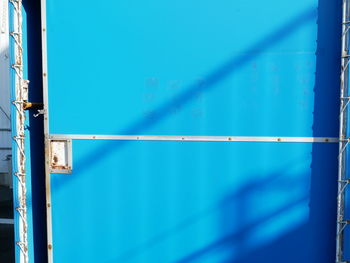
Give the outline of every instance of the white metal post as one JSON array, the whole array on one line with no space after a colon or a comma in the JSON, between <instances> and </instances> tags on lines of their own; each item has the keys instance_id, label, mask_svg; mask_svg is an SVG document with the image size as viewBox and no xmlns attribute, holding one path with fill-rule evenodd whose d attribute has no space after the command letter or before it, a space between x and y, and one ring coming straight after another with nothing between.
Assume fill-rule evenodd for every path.
<instances>
[{"instance_id":1,"label":"white metal post","mask_svg":"<svg viewBox=\"0 0 350 263\"><path fill-rule=\"evenodd\" d=\"M336 247L336 262L341 263L345 262L343 249L344 243L344 230L350 221L345 219L345 195L346 189L350 181L346 176L347 148L350 141L348 137L347 130L348 106L350 101L349 94L348 80L350 56L349 54L348 43L350 22L349 17L349 0L343 0L342 13L343 11L342 20L342 35L341 68L341 76L340 99L340 120L339 143L339 159L338 182L337 211L337 224Z\"/></svg>"}]
</instances>

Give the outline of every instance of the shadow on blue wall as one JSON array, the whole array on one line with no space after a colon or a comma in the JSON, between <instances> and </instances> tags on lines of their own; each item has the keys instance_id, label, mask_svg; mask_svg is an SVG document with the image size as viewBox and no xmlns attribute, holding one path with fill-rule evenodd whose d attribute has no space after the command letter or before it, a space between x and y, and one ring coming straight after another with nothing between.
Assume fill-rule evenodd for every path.
<instances>
[{"instance_id":1,"label":"shadow on blue wall","mask_svg":"<svg viewBox=\"0 0 350 263\"><path fill-rule=\"evenodd\" d=\"M122 130L117 130L115 134L137 135L143 133L157 123L170 116L174 108L179 108L190 102L197 97L200 92L208 91L213 88L217 84L224 80L228 77L235 73L235 71L251 62L258 56L264 53L265 49L274 47L291 34L296 31L304 25L316 18L317 14L316 8L310 8L292 19L285 24L280 26L279 29L249 47L239 55L232 58L225 62L218 68L214 70L202 80L193 84L185 89L185 91L166 102L161 106L155 109L146 116L133 123L128 127ZM104 158L117 150L117 148L110 148L107 141L104 146L99 147L87 154L85 158L76 162L74 169L83 172L83 170L88 169L91 164L98 162ZM124 143L120 144L120 147L128 143L126 140Z\"/></svg>"},{"instance_id":2,"label":"shadow on blue wall","mask_svg":"<svg viewBox=\"0 0 350 263\"><path fill-rule=\"evenodd\" d=\"M267 184L284 176L284 170L269 175L267 181L257 181L242 187L238 192L228 193L220 205L221 212L218 221L218 227L222 232L230 234L186 256L179 262L200 262L216 251L223 250L228 253L222 262L247 263L264 261L269 263L276 262L334 262L335 244L337 153L337 145L312 144L312 171L311 178L306 175L297 175L306 178L306 182L311 180L310 192L296 198L283 206L253 222L246 222L250 207L247 202L251 194ZM167 117L173 108L187 103L196 97L197 93L203 89L208 90L231 74L237 69L250 62L267 48L273 47L294 31L311 21L318 15L318 40L315 82L315 96L313 136L338 136L338 120L340 45L341 5L340 0L334 1L320 0L318 11L313 8L299 15L262 40L249 47L241 56L232 58L206 77L204 83L196 83L191 86L183 93L167 102L152 113L150 118L141 119L122 131L117 131L116 134L141 134L155 123ZM307 217L288 229L286 233L253 246L247 241L251 230L263 224L305 202L309 205ZM118 147L110 148L108 142L101 147L94 149L83 158L75 163L75 170L77 174L82 174L92 164L100 161L129 142L120 142ZM171 232L157 237L143 246L132 251L115 262L121 262L161 240ZM69 180L78 180L77 176L57 178L55 186L57 190ZM233 211L239 209L240 214L239 220L240 227L230 227L233 220ZM191 224L193 218L178 226Z\"/></svg>"},{"instance_id":3,"label":"shadow on blue wall","mask_svg":"<svg viewBox=\"0 0 350 263\"><path fill-rule=\"evenodd\" d=\"M44 152L44 144L43 121L42 117L38 118L33 118L33 111L29 111L29 127L27 127L30 133L30 152L30 160L32 195L31 203L33 211L33 222L34 256L35 262L47 262L46 216L46 204L45 181ZM26 29L27 53L28 66L27 71L30 82L29 95L29 101L34 102L43 102L42 87L42 78L41 33L41 25L40 0L23 0L23 5L27 18L24 24Z\"/></svg>"},{"instance_id":4,"label":"shadow on blue wall","mask_svg":"<svg viewBox=\"0 0 350 263\"><path fill-rule=\"evenodd\" d=\"M263 178L254 174L248 177L253 179L236 190L228 193L226 197L218 203L195 215L188 218L171 229L149 240L145 243L123 254L110 262L138 262L136 258L184 229L193 227L200 219L210 214L219 214L218 221L219 232L224 236L177 261L182 263L191 262L233 262L237 263L268 262L331 262L329 261L319 261L317 255L318 251L317 244L312 243L313 227L307 219L313 217L308 214L309 198L308 188L309 184L309 173L302 174L289 173L287 169L281 169ZM277 196L281 199L272 206L266 203L271 201L271 195ZM334 251L327 250L331 259ZM323 252L321 259L325 259ZM320 228L320 224L314 227Z\"/></svg>"},{"instance_id":5,"label":"shadow on blue wall","mask_svg":"<svg viewBox=\"0 0 350 263\"><path fill-rule=\"evenodd\" d=\"M302 185L308 185L309 174L294 174L288 177L288 171L284 170L279 170L263 179L252 180L251 182L243 186L237 191L228 195L222 202L220 206L221 214L222 218L219 219L219 223L222 233L229 233L229 234L209 245L187 256L179 261L180 263L191 262L233 262L237 263L268 262L317 262L312 259L312 245L309 234L310 230L307 221L308 216L306 207L309 200L309 196L307 192L303 191L294 196L289 193ZM268 206L268 200L263 195L267 193L276 195L282 199L280 204L270 209L261 209L261 207ZM220 261L215 260L215 254L221 254ZM261 213L254 213L254 210L261 210ZM257 175L251 175L251 178L258 178Z\"/></svg>"}]
</instances>

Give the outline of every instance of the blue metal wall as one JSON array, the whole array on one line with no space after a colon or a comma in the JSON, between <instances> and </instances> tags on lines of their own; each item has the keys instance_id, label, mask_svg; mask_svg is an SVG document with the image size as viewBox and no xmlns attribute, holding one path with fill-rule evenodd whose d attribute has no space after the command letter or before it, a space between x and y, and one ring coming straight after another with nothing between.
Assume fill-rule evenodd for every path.
<instances>
[{"instance_id":1,"label":"blue metal wall","mask_svg":"<svg viewBox=\"0 0 350 263\"><path fill-rule=\"evenodd\" d=\"M227 1L156 1L107 0L97 4L93 1L47 0L48 96L50 134L213 135L238 136L338 136L340 1L313 0L297 1ZM329 262L334 261L337 158L337 144L304 144L189 142L103 142L73 140L73 175L52 174L51 178L53 257L55 262Z\"/></svg>"}]
</instances>

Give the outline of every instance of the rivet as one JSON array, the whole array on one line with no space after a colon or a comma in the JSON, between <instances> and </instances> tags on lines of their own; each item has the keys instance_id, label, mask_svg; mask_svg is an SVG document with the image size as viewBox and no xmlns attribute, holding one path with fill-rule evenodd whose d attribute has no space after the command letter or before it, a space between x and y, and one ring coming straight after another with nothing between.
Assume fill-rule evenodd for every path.
<instances>
[{"instance_id":1,"label":"rivet","mask_svg":"<svg viewBox=\"0 0 350 263\"><path fill-rule=\"evenodd\" d=\"M280 142L281 142L281 138L278 138L277 141Z\"/></svg>"},{"instance_id":2,"label":"rivet","mask_svg":"<svg viewBox=\"0 0 350 263\"><path fill-rule=\"evenodd\" d=\"M50 243L48 246L49 251L50 250L52 249L52 245Z\"/></svg>"}]
</instances>

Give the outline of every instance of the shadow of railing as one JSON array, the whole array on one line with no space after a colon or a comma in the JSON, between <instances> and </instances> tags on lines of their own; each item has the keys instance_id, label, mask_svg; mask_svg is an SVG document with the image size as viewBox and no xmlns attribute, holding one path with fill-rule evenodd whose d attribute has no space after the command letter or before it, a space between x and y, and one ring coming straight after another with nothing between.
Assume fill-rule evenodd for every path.
<instances>
[{"instance_id":1,"label":"shadow of railing","mask_svg":"<svg viewBox=\"0 0 350 263\"><path fill-rule=\"evenodd\" d=\"M237 56L230 59L205 77L203 79L200 83L195 83L191 85L182 93L167 101L162 105L151 112L151 118L144 117L130 125L130 126L121 131L117 131L117 134L125 134L130 135L141 134L154 125L169 116L175 106L184 105L195 99L198 93L212 89L215 85L224 80L231 75L235 73L236 70L246 65L260 55L263 54L266 49L277 45L288 36L309 22L313 21L317 15L317 10L315 7L311 7L282 25L274 32L253 44ZM127 143L127 141L123 141L118 147L109 147L109 143L105 142L102 146L94 149L84 157L74 163L74 169L80 173L89 168L89 166L101 160L115 151ZM74 176L69 178L64 180L70 180L78 177ZM59 184L57 184L55 189L59 188Z\"/></svg>"},{"instance_id":2,"label":"shadow of railing","mask_svg":"<svg viewBox=\"0 0 350 263\"><path fill-rule=\"evenodd\" d=\"M322 226L321 222L323 219L329 229L325 236L330 237L336 231L330 225L335 217L335 204L336 180L329 175L336 171L336 145L330 145L312 144L312 181L310 195L310 220L279 239L255 249L245 248L240 256L230 262L244 263L259 259L254 255L264 256L274 252L273 250L281 247L282 240L291 239L297 241L304 236L309 236L317 237L317 231ZM219 83L234 73L238 69L246 65L269 48L275 46L301 27L315 19L317 15L317 9L312 7L282 25L274 32L253 44L240 54L228 60L205 77L202 82L192 84L182 93L167 101L150 114L151 118L142 118L133 123L128 127L117 133L120 134L141 134L151 127L169 116L175 106L187 104L196 97L198 93L212 89ZM339 95L334 92L334 83L338 83L338 70L333 71L329 74L329 64L333 65L339 56L334 56L334 52L338 52L339 44L339 30L333 30L337 24L334 20L330 27L329 19L338 15L327 16L329 7L336 5L325 0L319 0L319 18L317 63L315 89L314 136L337 136L337 121L335 117L338 105L333 104L329 108L327 102L330 97L332 101ZM129 142L125 141L112 148L108 141L89 152L74 164L75 176L56 178L54 191L57 191L66 182L79 179L80 175L90 167L116 151ZM219 246L225 245L229 247L233 239L239 241L249 229L287 210L291 207L307 200L308 194L296 200L256 222L247 225L207 246L200 249L180 260L180 262L191 262ZM119 259L121 263L124 259L152 246L168 236L173 230L177 231L195 221L196 217L180 224L169 232L156 237L145 244L129 252ZM327 260L332 257L332 251L335 241L325 237L320 246L327 245L329 251ZM254 184L243 188L248 192L258 185ZM290 248L290 243L284 247L283 254ZM293 254L288 262L296 260L297 256ZM334 48L330 56L326 55L329 48ZM238 191L239 195L247 195L241 191ZM223 203L230 202L232 196ZM265 182L259 182L259 188ZM331 30L333 36L328 35ZM340 7L335 11L339 12ZM310 231L307 235L305 231ZM277 254L281 256L282 252Z\"/></svg>"},{"instance_id":3,"label":"shadow of railing","mask_svg":"<svg viewBox=\"0 0 350 263\"><path fill-rule=\"evenodd\" d=\"M307 223L309 215L307 208L310 197L308 191L308 186L310 182L310 178L308 173L291 173L288 168L293 167L304 161L304 156L284 164L283 166L267 175L262 174L253 174L244 176L244 178L250 178L247 182L243 183L238 188L237 185L220 200L212 205L208 205L206 209L187 218L170 229L151 238L147 241L129 250L122 253L109 262L142 262L142 258L150 250L156 250L159 245L166 243L180 233L195 229L197 224L204 218L212 218L217 216L219 231L221 237L191 253L176 261L177 262L201 262L201 258L206 258L212 256L216 250L221 249L225 255L227 262L235 262L243 255L257 248L252 246L247 240L249 235L266 224L272 221L281 221L280 214L290 214L296 207L303 206L300 218L290 217L284 225L278 229L276 236L269 236L273 241ZM266 209L264 213L251 213L258 207L251 207L250 201L259 202L262 208L266 200L270 198L271 194L278 195L281 201L276 203L273 207ZM307 234L305 232L298 235L301 243L307 244ZM177 244L177 246L193 246L184 240L184 244ZM290 242L286 247L290 248L296 245ZM263 196L262 192L269 193Z\"/></svg>"},{"instance_id":4,"label":"shadow of railing","mask_svg":"<svg viewBox=\"0 0 350 263\"><path fill-rule=\"evenodd\" d=\"M270 219L277 215L310 198L310 216L309 220L278 239L269 243L264 244L257 248L245 248L238 257L229 261L239 263L256 261L260 257L274 253L274 249L281 248L281 252L275 254L279 256L291 248L290 243L284 246L280 245L289 238L296 242L303 237L307 237L311 240L317 239L317 232L322 226L322 220L327 226L326 234L327 238L323 238L316 247L327 247L327 262L333 255L334 240L330 238L335 232L335 225L331 227L332 221L335 217L336 179L329 175L336 171L336 145L312 144L312 178L310 195L303 196L258 221L251 223L205 247L183 258L180 262L191 262L217 247L224 246L229 248L232 241L238 242L250 228ZM314 119L313 136L337 136L338 119L337 121L338 104L333 102L338 99L337 86L333 83L339 83L338 77L339 67L329 72L329 65L335 65L338 61L339 56L334 54L338 52L340 27L335 20L329 21L339 15L340 5L336 8L333 15L329 17L329 8L337 5L324 0L319 0L318 33L318 46L316 67ZM276 46L288 36L309 22L313 21L317 15L317 9L312 7L282 25L274 32L253 44L239 55L230 59L217 68L199 83L193 83L182 93L174 97L152 111L151 118L142 118L136 121L121 131L117 131L118 134L142 134L154 125L168 117L175 106L187 104L196 97L198 93L212 89L219 83L234 74L236 70L246 65L269 48ZM72 180L76 180L90 167L113 153L128 143L128 141L118 142L117 147L110 147L110 143L106 142L89 152L74 163L74 170L75 176L56 178L54 191L58 191L63 184ZM196 221L198 217L193 217L183 222L168 232L155 237L148 242L130 251L118 258L120 262L155 245L155 243L160 242L174 231L178 231ZM265 183L259 181L259 185L252 184L243 188L248 192L255 187L260 187ZM292 262L298 259L298 255L292 255L286 262ZM232 194L224 203L231 202ZM238 191L239 195L247 195L243 191ZM329 99L333 101L330 107L328 103ZM273 262L279 262L277 256ZM306 258L308 254L303 252L302 253ZM213 207L204 213L212 211ZM328 33L332 31L332 37ZM275 174L271 177L280 176ZM234 197L238 193L233 193ZM204 215L199 213L199 217Z\"/></svg>"}]
</instances>

